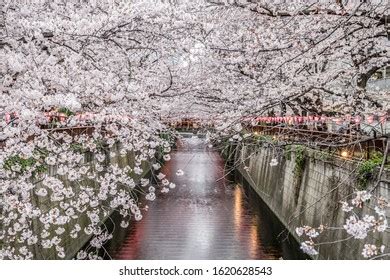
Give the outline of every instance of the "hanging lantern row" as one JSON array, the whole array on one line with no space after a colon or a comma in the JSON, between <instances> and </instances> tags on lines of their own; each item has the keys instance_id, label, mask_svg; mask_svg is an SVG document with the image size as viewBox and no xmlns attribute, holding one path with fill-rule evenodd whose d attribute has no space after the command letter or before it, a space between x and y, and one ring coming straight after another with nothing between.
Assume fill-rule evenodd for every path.
<instances>
[{"instance_id":1,"label":"hanging lantern row","mask_svg":"<svg viewBox=\"0 0 390 280\"><path fill-rule=\"evenodd\" d=\"M101 115L92 113L79 113L71 117L81 123L90 121L105 122L110 122L117 121L128 122L133 117L129 116L116 114L105 115ZM36 123L42 125L47 124L52 122L56 122L65 123L70 117L64 113L54 112L46 112L41 116L36 118ZM14 123L18 123L19 115L16 111L11 113L5 113L5 121L7 124Z\"/></svg>"},{"instance_id":2,"label":"hanging lantern row","mask_svg":"<svg viewBox=\"0 0 390 280\"><path fill-rule=\"evenodd\" d=\"M112 114L96 114L87 112L85 113L78 113L71 116L71 118L78 121L82 123L90 121L103 122L112 122L116 121L121 122L127 122L132 119L134 119L134 115ZM36 117L37 124L47 124L53 122L60 122L62 123L67 121L70 117L64 113L54 112L45 112L40 116ZM16 123L21 115L17 112L10 113L5 113L5 120L7 124L12 123ZM215 119L213 120L203 119L205 120L197 119L187 119L187 121L196 122L204 122L207 120L208 123L215 121ZM174 122L180 122L183 120L177 120ZM170 121L164 120L167 124Z\"/></svg>"},{"instance_id":3,"label":"hanging lantern row","mask_svg":"<svg viewBox=\"0 0 390 280\"><path fill-rule=\"evenodd\" d=\"M36 117L36 122L40 124L42 124L49 123L54 121L65 122L68 118L68 117L65 113L51 112L46 112L41 116ZM19 113L15 112L11 112L13 113L6 113L5 116L5 120L7 124L11 123L17 123L17 122L19 118Z\"/></svg>"},{"instance_id":4,"label":"hanging lantern row","mask_svg":"<svg viewBox=\"0 0 390 280\"><path fill-rule=\"evenodd\" d=\"M360 116L355 116L347 115L338 117L318 116L280 116L272 117L268 116L262 117L247 117L243 119L244 122L259 123L275 123L298 124L332 123L339 125L347 123L362 124L371 124L375 122L384 123L388 120L390 116L387 114L377 115ZM131 116L115 114L107 115L102 115L86 112L88 113L80 113L72 116L72 118L80 122L96 121L103 122L121 121L127 122L135 117ZM55 121L63 123L67 121L69 117L65 113L53 112L45 112L42 117L37 117L37 123L42 124L46 124ZM15 112L5 114L5 120L7 124L12 122L15 123L19 118L19 114Z\"/></svg>"},{"instance_id":5,"label":"hanging lantern row","mask_svg":"<svg viewBox=\"0 0 390 280\"><path fill-rule=\"evenodd\" d=\"M386 114L382 115L376 115L360 116L356 116L346 115L341 117L315 116L286 116L282 117L280 116L272 117L266 116L268 117L261 117L247 118L243 120L258 123L276 123L297 124L334 123L338 125L341 125L345 123L363 124L363 123L367 124L371 124L375 122L384 123L389 119L389 115Z\"/></svg>"}]
</instances>

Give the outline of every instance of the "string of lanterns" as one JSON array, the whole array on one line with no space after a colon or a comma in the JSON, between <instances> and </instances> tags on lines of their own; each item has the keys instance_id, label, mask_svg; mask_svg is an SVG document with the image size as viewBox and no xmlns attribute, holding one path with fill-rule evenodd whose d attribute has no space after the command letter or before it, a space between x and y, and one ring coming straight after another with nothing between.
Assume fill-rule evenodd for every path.
<instances>
[{"instance_id":1,"label":"string of lanterns","mask_svg":"<svg viewBox=\"0 0 390 280\"><path fill-rule=\"evenodd\" d=\"M362 124L372 124L376 122L383 124L387 122L390 118L390 114L370 114L372 115L358 116L347 115L334 117L324 116L263 116L247 117L243 118L243 122L260 123L275 123L279 124L282 123L294 125L295 124L312 124L319 123L317 124L333 123L340 125L347 123ZM103 121L124 121L132 119L134 117L119 114L117 115L113 114L109 115L101 115L87 112L85 113L79 113L72 116L75 120L80 121L98 120ZM42 116L37 118L37 122L41 124L49 123L53 121L65 122L69 117L67 114L59 112L45 112ZM19 114L15 112L5 114L5 120L7 124L19 119Z\"/></svg>"},{"instance_id":2,"label":"string of lanterns","mask_svg":"<svg viewBox=\"0 0 390 280\"><path fill-rule=\"evenodd\" d=\"M245 121L261 123L276 123L297 124L301 124L330 123L334 123L338 125L341 125L345 123L364 124L373 124L374 122L385 123L389 118L389 114L371 114L373 115L361 116L356 116L348 115L335 117L323 116L278 116L270 117L272 116L256 117L251 117L245 118Z\"/></svg>"},{"instance_id":3,"label":"string of lanterns","mask_svg":"<svg viewBox=\"0 0 390 280\"><path fill-rule=\"evenodd\" d=\"M72 115L72 118L79 122L92 121L92 120L97 121L101 121L105 122L112 121L128 121L134 117L118 114L111 114L107 115L97 114L87 112L85 113L81 113ZM36 120L38 124L46 124L50 123L54 121L61 122L66 122L70 116L65 113L55 112L45 112L41 117L37 117ZM17 122L18 118L19 118L19 114L15 112L11 113L6 113L4 118L6 123L8 124L12 122Z\"/></svg>"}]
</instances>

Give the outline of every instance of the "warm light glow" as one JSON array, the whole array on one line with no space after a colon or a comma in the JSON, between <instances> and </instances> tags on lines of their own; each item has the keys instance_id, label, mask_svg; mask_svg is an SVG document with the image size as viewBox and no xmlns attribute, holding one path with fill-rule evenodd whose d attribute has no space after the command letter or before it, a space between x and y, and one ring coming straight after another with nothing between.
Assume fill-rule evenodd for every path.
<instances>
[{"instance_id":1,"label":"warm light glow","mask_svg":"<svg viewBox=\"0 0 390 280\"><path fill-rule=\"evenodd\" d=\"M259 226L257 221L256 218L252 218L252 223L250 227L250 245L249 249L251 257L254 259L256 259L258 255L259 245Z\"/></svg>"},{"instance_id":2,"label":"warm light glow","mask_svg":"<svg viewBox=\"0 0 390 280\"><path fill-rule=\"evenodd\" d=\"M344 150L341 152L341 156L345 158L347 158L349 155L348 151Z\"/></svg>"},{"instance_id":3,"label":"warm light glow","mask_svg":"<svg viewBox=\"0 0 390 280\"><path fill-rule=\"evenodd\" d=\"M243 203L243 197L242 190L238 184L235 188L234 193L234 219L235 231L238 236L240 236L240 232L242 228L243 206L242 201Z\"/></svg>"},{"instance_id":4,"label":"warm light glow","mask_svg":"<svg viewBox=\"0 0 390 280\"><path fill-rule=\"evenodd\" d=\"M255 136L258 136L259 134L256 130L254 133Z\"/></svg>"}]
</instances>

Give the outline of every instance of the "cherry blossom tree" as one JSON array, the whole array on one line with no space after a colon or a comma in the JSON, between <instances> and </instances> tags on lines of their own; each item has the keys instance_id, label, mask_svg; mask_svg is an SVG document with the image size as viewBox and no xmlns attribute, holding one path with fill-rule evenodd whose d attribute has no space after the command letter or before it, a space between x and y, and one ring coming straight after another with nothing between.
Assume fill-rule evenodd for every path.
<instances>
[{"instance_id":1,"label":"cherry blossom tree","mask_svg":"<svg viewBox=\"0 0 390 280\"><path fill-rule=\"evenodd\" d=\"M25 2L9 1L2 8L1 66L0 71L2 105L1 171L1 258L15 259L40 257L32 253L37 244L43 250L55 249L58 258L65 258L64 235L70 233L72 239L80 238L80 232L95 236L89 245L98 250L112 235L101 228L102 223L112 211L118 211L123 218L121 226L126 227L130 220L142 219L140 196L144 196L146 200L155 200L156 183L163 193L174 187L160 172L155 182L145 178L138 178L144 173L147 163L156 172L161 166L155 156L164 155L163 160L169 160L170 143L164 137L170 133L159 120L159 101L151 96L166 90L170 83L172 58L176 53L174 32L167 34L163 23L171 21L172 7L168 4L160 3L152 8L144 1L29 1ZM113 160L116 156L133 158L129 165L122 166ZM88 222L80 223L79 217L87 217ZM88 258L97 257L91 249ZM5 114L12 115L11 121L4 118ZM78 257L86 257L83 252Z\"/></svg>"}]
</instances>

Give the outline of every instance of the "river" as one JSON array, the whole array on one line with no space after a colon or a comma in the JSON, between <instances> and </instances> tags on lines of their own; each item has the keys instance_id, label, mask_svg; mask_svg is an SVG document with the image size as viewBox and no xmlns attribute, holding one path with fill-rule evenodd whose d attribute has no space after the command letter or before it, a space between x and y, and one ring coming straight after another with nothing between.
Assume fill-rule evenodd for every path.
<instances>
[{"instance_id":1,"label":"river","mask_svg":"<svg viewBox=\"0 0 390 280\"><path fill-rule=\"evenodd\" d=\"M241 185L231 180L231 176L226 176L224 171L225 163L219 152L206 146L204 139L193 136L179 140L176 148L171 155L171 160L164 165L162 172L166 174L168 179L176 184L176 188L167 193L160 193L155 201L151 202L148 210L140 222L135 222L126 230L121 229L116 231L113 239L108 245L108 251L113 259L267 259L301 259L306 257L300 252L297 242L286 234L282 225L257 195L250 187ZM176 173L180 169L184 171L184 175L179 177Z\"/></svg>"}]
</instances>

